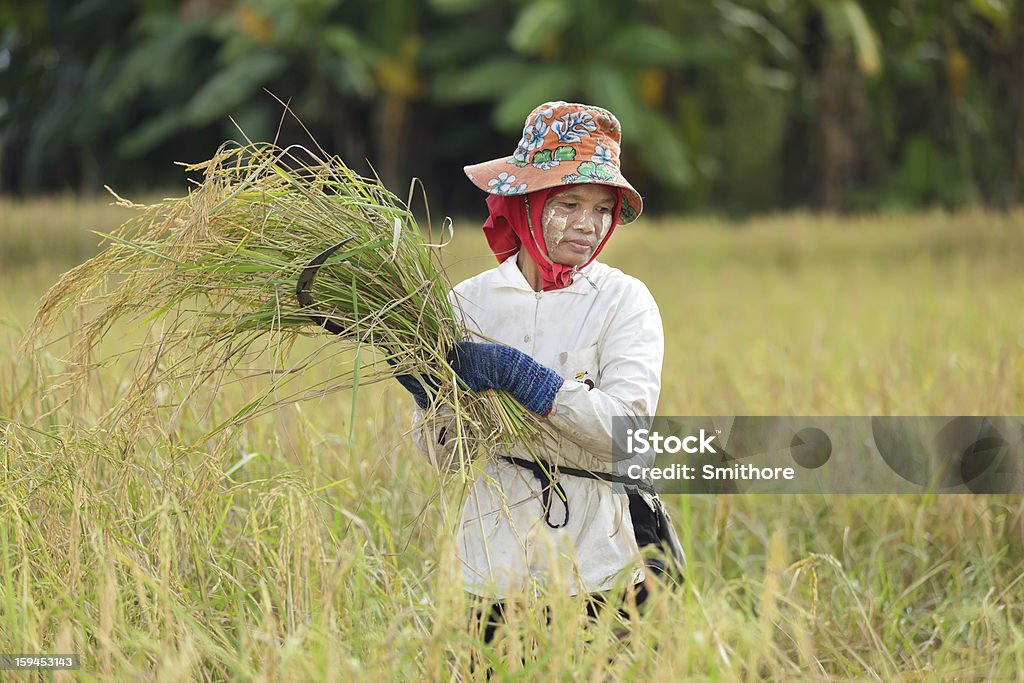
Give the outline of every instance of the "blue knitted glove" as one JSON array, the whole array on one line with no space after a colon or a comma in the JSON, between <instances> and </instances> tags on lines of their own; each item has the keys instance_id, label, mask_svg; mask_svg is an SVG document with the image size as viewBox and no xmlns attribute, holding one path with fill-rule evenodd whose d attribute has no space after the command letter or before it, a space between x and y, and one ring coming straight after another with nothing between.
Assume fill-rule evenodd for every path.
<instances>
[{"instance_id":1,"label":"blue knitted glove","mask_svg":"<svg viewBox=\"0 0 1024 683\"><path fill-rule=\"evenodd\" d=\"M540 364L530 356L511 347L493 343L459 342L447 354L448 362L466 385L473 391L483 391L493 389L504 390L530 411L542 416L547 415L551 410L556 393L562 387L564 380L558 373Z\"/></svg>"},{"instance_id":2,"label":"blue knitted glove","mask_svg":"<svg viewBox=\"0 0 1024 683\"><path fill-rule=\"evenodd\" d=\"M413 376L409 374L396 374L396 378L402 386L412 394L414 401L419 408L424 410L429 407L431 400L429 395L420 382ZM437 380L432 377L426 378L429 386L436 392L439 386ZM389 356L386 361L393 367L397 364Z\"/></svg>"}]
</instances>

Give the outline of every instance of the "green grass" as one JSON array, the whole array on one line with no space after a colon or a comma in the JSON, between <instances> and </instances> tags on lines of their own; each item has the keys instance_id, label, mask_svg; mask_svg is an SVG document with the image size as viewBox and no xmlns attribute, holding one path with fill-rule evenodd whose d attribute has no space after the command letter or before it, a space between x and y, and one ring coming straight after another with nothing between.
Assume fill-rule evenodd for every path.
<instances>
[{"instance_id":1,"label":"green grass","mask_svg":"<svg viewBox=\"0 0 1024 683\"><path fill-rule=\"evenodd\" d=\"M361 386L355 411L344 391L285 407L208 442L195 442L215 422L245 404L245 389L230 386L214 404L198 403L175 419L155 404L119 433L91 430L133 365L128 357L94 373L91 390L52 414L36 389L61 368L62 342L35 366L14 351L43 291L99 241L86 230L108 231L130 214L99 203L54 200L2 203L0 221L3 285L0 291L0 414L19 421L0 427L0 652L80 652L82 680L473 680L468 663L478 648L467 634L467 605L458 583L452 540L461 482L439 492L436 476L407 439L411 401L395 381ZM695 679L700 680L1006 680L1024 670L1024 509L1020 496L807 496L672 497L668 502L691 552L687 588L658 594L628 640L617 639L610 615L584 629L578 604L555 595L543 600L555 616L547 627L536 602L519 611L494 650L477 654L509 680ZM848 219L789 214L733 225L709 219L640 222L615 234L602 260L644 279L661 305L667 345L660 414L1024 414L1024 279L1024 214L911 214ZM478 218L457 221L449 268L456 279L495 265L477 228ZM142 330L119 330L104 343L106 353L127 347ZM61 248L40 249L43 238Z\"/></svg>"}]
</instances>

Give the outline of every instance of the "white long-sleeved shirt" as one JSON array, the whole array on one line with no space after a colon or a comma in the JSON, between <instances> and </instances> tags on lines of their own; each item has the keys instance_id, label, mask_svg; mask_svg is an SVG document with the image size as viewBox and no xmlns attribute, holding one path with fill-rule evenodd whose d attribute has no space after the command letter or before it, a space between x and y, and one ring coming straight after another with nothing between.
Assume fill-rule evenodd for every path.
<instances>
[{"instance_id":1,"label":"white long-sleeved shirt","mask_svg":"<svg viewBox=\"0 0 1024 683\"><path fill-rule=\"evenodd\" d=\"M537 454L551 464L600 471L611 471L613 416L654 416L659 396L664 340L659 308L646 286L639 280L596 261L581 270L571 285L551 292L535 292L518 269L514 255L497 267L458 284L451 293L452 303L476 341L486 337L525 352L566 379L547 418L556 438L543 444ZM562 474L559 479L568 499L569 517L564 527L553 529L545 522L540 483L530 471L500 458L490 458L473 484L462 509L458 541L465 590L496 598L544 581L554 571L568 578L572 594L610 589L628 573L633 584L644 577L626 498L605 481ZM436 422L423 422L420 410L414 416L416 445L436 458ZM560 521L562 507L552 491L552 519ZM529 459L531 455L518 445L508 455Z\"/></svg>"}]
</instances>

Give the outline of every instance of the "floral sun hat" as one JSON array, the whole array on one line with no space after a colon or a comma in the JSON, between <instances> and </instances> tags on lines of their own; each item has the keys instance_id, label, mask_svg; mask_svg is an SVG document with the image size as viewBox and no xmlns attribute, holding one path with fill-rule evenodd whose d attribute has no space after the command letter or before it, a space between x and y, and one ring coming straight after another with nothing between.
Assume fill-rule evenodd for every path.
<instances>
[{"instance_id":1,"label":"floral sun hat","mask_svg":"<svg viewBox=\"0 0 1024 683\"><path fill-rule=\"evenodd\" d=\"M521 140L511 156L464 167L464 171L475 186L493 195L524 195L534 191L569 184L597 183L623 189L618 223L625 224L637 219L642 210L642 198L621 173L619 163L621 128L617 118L607 110L593 105L555 101L545 103L534 109L526 119Z\"/></svg>"}]
</instances>

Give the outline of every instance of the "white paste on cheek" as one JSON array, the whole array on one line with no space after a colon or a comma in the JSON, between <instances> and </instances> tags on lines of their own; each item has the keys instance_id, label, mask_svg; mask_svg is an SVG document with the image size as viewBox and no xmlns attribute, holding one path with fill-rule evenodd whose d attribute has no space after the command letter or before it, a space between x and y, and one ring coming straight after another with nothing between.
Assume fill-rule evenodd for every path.
<instances>
[{"instance_id":1,"label":"white paste on cheek","mask_svg":"<svg viewBox=\"0 0 1024 683\"><path fill-rule=\"evenodd\" d=\"M545 207L542 214L542 228L546 244L549 252L559 245L564 239L567 223L567 217L561 212L552 203L548 203Z\"/></svg>"},{"instance_id":2,"label":"white paste on cheek","mask_svg":"<svg viewBox=\"0 0 1024 683\"><path fill-rule=\"evenodd\" d=\"M612 220L611 212L610 213L602 214L601 223L601 232L598 238L598 242L606 236L611 226Z\"/></svg>"}]
</instances>

